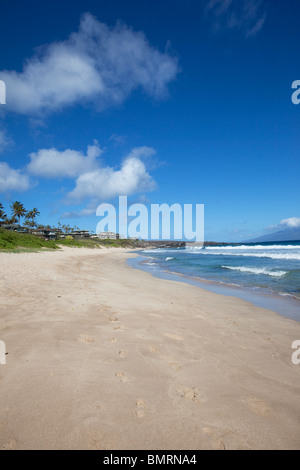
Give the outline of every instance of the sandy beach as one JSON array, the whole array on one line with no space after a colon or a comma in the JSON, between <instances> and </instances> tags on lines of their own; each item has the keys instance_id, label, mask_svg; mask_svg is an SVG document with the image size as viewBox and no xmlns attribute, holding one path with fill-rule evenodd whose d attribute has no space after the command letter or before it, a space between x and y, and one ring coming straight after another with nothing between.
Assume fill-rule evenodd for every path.
<instances>
[{"instance_id":1,"label":"sandy beach","mask_svg":"<svg viewBox=\"0 0 300 470\"><path fill-rule=\"evenodd\" d=\"M300 449L300 366L292 363L292 342L300 338L300 324L236 298L219 295L184 283L159 279L126 265L126 258L136 256L122 249L90 249L66 248L58 252L22 253L0 253L0 339L6 343L6 365L0 365L0 449L212 449Z\"/></svg>"}]
</instances>

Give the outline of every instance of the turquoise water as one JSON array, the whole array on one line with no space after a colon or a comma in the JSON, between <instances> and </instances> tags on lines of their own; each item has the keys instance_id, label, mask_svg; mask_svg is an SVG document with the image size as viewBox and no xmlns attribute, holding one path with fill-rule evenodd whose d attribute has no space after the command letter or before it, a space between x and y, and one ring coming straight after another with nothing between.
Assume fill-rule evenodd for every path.
<instances>
[{"instance_id":1,"label":"turquoise water","mask_svg":"<svg viewBox=\"0 0 300 470\"><path fill-rule=\"evenodd\" d=\"M194 247L175 249L155 249L140 251L138 255L142 256L140 267L154 274L165 273L181 275L190 280L209 281L220 287L229 287L235 289L246 289L248 293L278 296L293 300L300 317L300 242L278 242L270 243L251 244L207 247Z\"/></svg>"}]
</instances>

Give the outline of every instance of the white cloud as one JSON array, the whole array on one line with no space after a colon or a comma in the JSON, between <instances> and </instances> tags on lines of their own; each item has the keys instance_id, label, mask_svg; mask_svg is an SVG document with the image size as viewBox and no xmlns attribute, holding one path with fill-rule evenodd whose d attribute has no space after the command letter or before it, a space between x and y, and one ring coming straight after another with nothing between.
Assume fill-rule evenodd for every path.
<instances>
[{"instance_id":1,"label":"white cloud","mask_svg":"<svg viewBox=\"0 0 300 470\"><path fill-rule=\"evenodd\" d=\"M93 171L82 174L77 178L75 188L67 196L67 201L73 203L80 203L87 199L98 202L111 199L120 195L131 195L137 193L148 191L152 191L156 185L150 174L148 172L142 158L154 154L154 149L147 147L142 147L138 148L134 148L124 160L120 169L117 170L110 167L100 167Z\"/></svg>"},{"instance_id":2,"label":"white cloud","mask_svg":"<svg viewBox=\"0 0 300 470\"><path fill-rule=\"evenodd\" d=\"M289 228L296 228L300 227L300 218L294 217L290 218L289 218L281 220L280 225Z\"/></svg>"},{"instance_id":3,"label":"white cloud","mask_svg":"<svg viewBox=\"0 0 300 470\"><path fill-rule=\"evenodd\" d=\"M21 192L25 191L29 189L30 185L29 179L27 175L22 173L21 170L17 170L13 169L5 162L0 162L0 192L3 193L10 191L17 191Z\"/></svg>"},{"instance_id":4,"label":"white cloud","mask_svg":"<svg viewBox=\"0 0 300 470\"><path fill-rule=\"evenodd\" d=\"M214 10L214 14L217 16L219 16L226 12L232 3L233 0L211 0L208 2L207 9L210 10Z\"/></svg>"},{"instance_id":5,"label":"white cloud","mask_svg":"<svg viewBox=\"0 0 300 470\"><path fill-rule=\"evenodd\" d=\"M112 141L116 144L121 146L121 145L125 144L126 140L126 136L122 135L120 135L113 133L109 138L109 139L107 140Z\"/></svg>"},{"instance_id":6,"label":"white cloud","mask_svg":"<svg viewBox=\"0 0 300 470\"><path fill-rule=\"evenodd\" d=\"M76 179L76 184L74 189L68 194L66 199L68 203L81 202L86 199L90 199L96 201L108 200L118 195L129 195L155 189L155 183L146 168L146 164L155 153L154 149L150 147L144 146L133 148L123 161L120 169L116 169L109 166L105 166L100 162L98 158L103 152L100 148L96 140L93 145L88 147L86 155L81 152L69 149L61 151L54 148L37 150L38 152L30 154L30 162L27 167L28 172L34 176L48 178L71 178Z\"/></svg>"},{"instance_id":7,"label":"white cloud","mask_svg":"<svg viewBox=\"0 0 300 470\"><path fill-rule=\"evenodd\" d=\"M262 29L266 19L266 11L262 0L208 0L206 7L206 12L212 15L215 32L225 29L234 29L243 31L246 37L254 36L256 34Z\"/></svg>"},{"instance_id":8,"label":"white cloud","mask_svg":"<svg viewBox=\"0 0 300 470\"><path fill-rule=\"evenodd\" d=\"M93 145L88 146L86 156L81 152L69 149L64 151L60 151L54 148L48 149L41 149L30 155L31 160L24 171L12 169L6 162L0 163L0 192L6 192L10 190L25 191L31 187L30 180L31 175L48 179L71 178L75 183L74 189L67 194L64 202L68 204L77 204L87 201L88 206L76 215L87 216L94 212L99 202L110 200L120 195L131 195L154 190L156 185L146 166L151 166L151 157L156 153L153 148L145 146L133 148L124 159L119 169L105 165L97 158L103 153L96 140Z\"/></svg>"},{"instance_id":9,"label":"white cloud","mask_svg":"<svg viewBox=\"0 0 300 470\"><path fill-rule=\"evenodd\" d=\"M283 230L292 229L300 227L300 218L295 217L291 217L291 218L282 219L279 224L273 225L270 226L265 229L267 231L274 231L274 230L278 231Z\"/></svg>"},{"instance_id":10,"label":"white cloud","mask_svg":"<svg viewBox=\"0 0 300 470\"><path fill-rule=\"evenodd\" d=\"M118 23L114 28L110 28L105 24L100 22L89 13L82 16L78 33L72 33L67 40L50 44L40 48L36 54L26 62L21 73L14 71L1 71L1 78L5 81L7 88L7 108L17 112L30 115L58 110L63 107L80 103L92 102L99 108L121 103L135 88L141 88L150 95L156 98L160 98L166 95L169 82L175 79L178 72L177 59L152 47L141 32L135 32L124 24Z\"/></svg>"},{"instance_id":11,"label":"white cloud","mask_svg":"<svg viewBox=\"0 0 300 470\"><path fill-rule=\"evenodd\" d=\"M85 208L81 210L77 211L72 211L63 213L60 217L62 219L76 218L81 217L85 217L96 214L96 210L97 206L96 204L93 208Z\"/></svg>"},{"instance_id":12,"label":"white cloud","mask_svg":"<svg viewBox=\"0 0 300 470\"><path fill-rule=\"evenodd\" d=\"M69 149L62 151L60 151L54 148L46 149L41 149L36 153L30 153L31 162L28 164L27 168L29 172L36 176L51 178L60 178L65 177L70 178L74 178L83 173L91 171L97 167L96 159L103 153L96 140L93 145L88 147L86 155L78 151Z\"/></svg>"}]
</instances>

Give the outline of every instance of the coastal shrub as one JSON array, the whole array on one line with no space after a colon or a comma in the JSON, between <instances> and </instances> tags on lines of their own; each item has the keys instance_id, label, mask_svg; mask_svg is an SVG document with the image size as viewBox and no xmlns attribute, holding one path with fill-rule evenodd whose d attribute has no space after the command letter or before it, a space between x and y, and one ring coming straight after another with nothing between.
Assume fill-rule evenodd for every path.
<instances>
[{"instance_id":1,"label":"coastal shrub","mask_svg":"<svg viewBox=\"0 0 300 470\"><path fill-rule=\"evenodd\" d=\"M53 249L57 249L58 247L55 242L51 240L47 241L42 238L33 235L20 233L3 229L0 229L0 250L14 250L19 248L38 249L46 248Z\"/></svg>"}]
</instances>

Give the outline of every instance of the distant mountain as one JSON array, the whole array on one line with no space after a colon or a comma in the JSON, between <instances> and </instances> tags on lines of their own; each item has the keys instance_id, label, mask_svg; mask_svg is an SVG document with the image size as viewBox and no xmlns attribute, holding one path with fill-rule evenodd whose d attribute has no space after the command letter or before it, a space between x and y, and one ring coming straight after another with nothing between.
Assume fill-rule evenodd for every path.
<instances>
[{"instance_id":1,"label":"distant mountain","mask_svg":"<svg viewBox=\"0 0 300 470\"><path fill-rule=\"evenodd\" d=\"M291 228L275 232L276 233L270 233L254 239L246 241L249 243L266 242L278 241L276 242L291 241L299 241L300 239L300 229L299 227L297 228Z\"/></svg>"}]
</instances>

